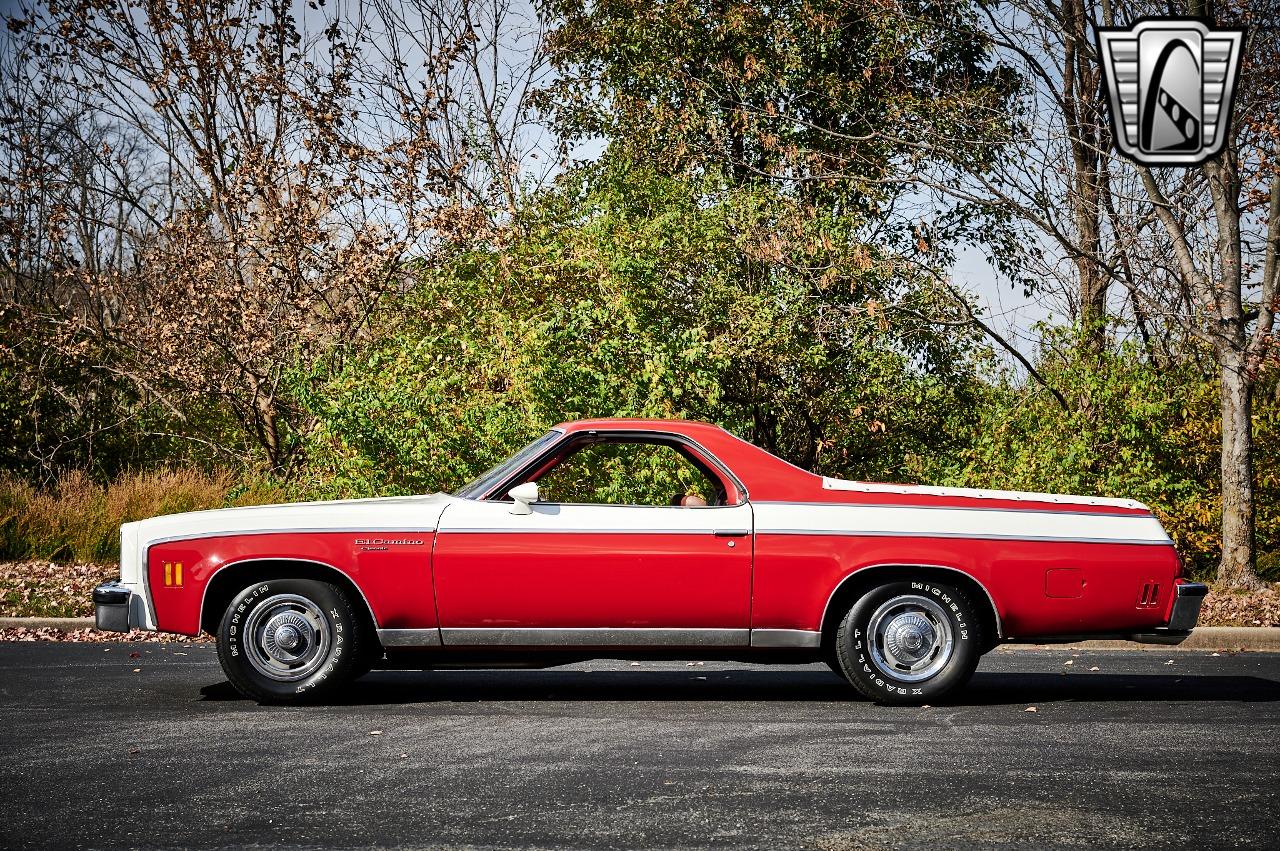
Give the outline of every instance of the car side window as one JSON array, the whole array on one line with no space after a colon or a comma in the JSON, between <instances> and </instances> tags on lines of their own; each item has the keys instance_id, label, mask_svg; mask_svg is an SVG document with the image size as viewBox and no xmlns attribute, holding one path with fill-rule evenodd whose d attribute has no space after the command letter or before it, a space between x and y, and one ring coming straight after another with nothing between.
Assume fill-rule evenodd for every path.
<instances>
[{"instance_id":1,"label":"car side window","mask_svg":"<svg viewBox=\"0 0 1280 851\"><path fill-rule=\"evenodd\" d=\"M538 479L540 501L561 503L663 506L681 505L687 507L717 504L720 488L700 469L671 445L658 443L603 441L582 446Z\"/></svg>"}]
</instances>

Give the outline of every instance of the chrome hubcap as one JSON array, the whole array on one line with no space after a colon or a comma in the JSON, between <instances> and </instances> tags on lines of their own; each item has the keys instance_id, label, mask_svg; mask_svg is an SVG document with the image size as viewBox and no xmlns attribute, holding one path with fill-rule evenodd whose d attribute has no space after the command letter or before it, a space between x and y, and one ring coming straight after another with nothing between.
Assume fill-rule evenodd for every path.
<instances>
[{"instance_id":1,"label":"chrome hubcap","mask_svg":"<svg viewBox=\"0 0 1280 851\"><path fill-rule=\"evenodd\" d=\"M329 622L316 604L307 598L291 594L280 594L267 598L249 614L244 627L246 656L257 671L270 678L282 682L298 681L314 673L326 660L332 639Z\"/></svg>"},{"instance_id":2,"label":"chrome hubcap","mask_svg":"<svg viewBox=\"0 0 1280 851\"><path fill-rule=\"evenodd\" d=\"M905 682L919 682L935 675L946 666L955 648L950 620L938 602L921 595L902 595L891 599L876 609L867 625L871 659L881 673Z\"/></svg>"}]
</instances>

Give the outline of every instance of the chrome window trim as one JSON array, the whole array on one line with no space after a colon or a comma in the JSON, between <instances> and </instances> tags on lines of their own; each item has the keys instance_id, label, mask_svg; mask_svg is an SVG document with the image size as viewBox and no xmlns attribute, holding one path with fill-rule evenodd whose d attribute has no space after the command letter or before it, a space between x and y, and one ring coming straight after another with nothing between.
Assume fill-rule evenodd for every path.
<instances>
[{"instance_id":1,"label":"chrome window trim","mask_svg":"<svg viewBox=\"0 0 1280 851\"><path fill-rule=\"evenodd\" d=\"M996 640L1004 638L1001 614L994 597L984 583L966 571L950 566L920 563L906 563L898 561L886 561L861 566L844 577L830 593L824 607L821 623L821 631L825 633L832 600L843 585L869 569L891 567L904 569L919 568L942 570L960 574L972 581L980 587L990 602L996 625Z\"/></svg>"},{"instance_id":2,"label":"chrome window trim","mask_svg":"<svg viewBox=\"0 0 1280 851\"><path fill-rule=\"evenodd\" d=\"M466 483L456 491L450 492L450 496L459 499L484 499L494 490L486 491L480 496L462 496L461 494L471 487L479 484L490 474L498 472L510 462L529 449L555 435L563 437L565 433L562 428L550 428L547 433L523 446L497 464L484 471L480 476ZM545 457L546 452L559 443L559 439L553 439L551 443L535 457L535 459Z\"/></svg>"},{"instance_id":3,"label":"chrome window trim","mask_svg":"<svg viewBox=\"0 0 1280 851\"><path fill-rule=\"evenodd\" d=\"M498 628L442 627L440 631L444 646L512 646L517 647L540 646L602 647L615 646L726 647L745 647L750 645L750 628L623 628L605 627L563 628L555 627L521 628L502 627Z\"/></svg>"},{"instance_id":4,"label":"chrome window trim","mask_svg":"<svg viewBox=\"0 0 1280 851\"><path fill-rule=\"evenodd\" d=\"M504 494L511 488L523 483L523 478L527 472L542 463L567 441L577 439L580 435L594 434L600 436L649 436L674 440L696 450L726 478L733 483L739 492L739 501L723 506L705 506L717 508L742 506L749 502L749 492L740 479L716 456L707 450L695 440L685 435L669 431L612 429L606 428L561 433L561 439L552 444L542 454L485 494L474 498L477 501L492 501L496 494ZM608 503L586 503L586 505L615 505ZM679 506L641 506L646 507L683 507Z\"/></svg>"}]
</instances>

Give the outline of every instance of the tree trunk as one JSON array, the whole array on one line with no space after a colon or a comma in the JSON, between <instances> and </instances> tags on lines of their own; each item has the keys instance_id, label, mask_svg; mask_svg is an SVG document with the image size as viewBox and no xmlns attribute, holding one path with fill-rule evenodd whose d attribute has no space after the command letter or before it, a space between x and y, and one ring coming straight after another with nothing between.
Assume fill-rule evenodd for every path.
<instances>
[{"instance_id":1,"label":"tree trunk","mask_svg":"<svg viewBox=\"0 0 1280 851\"><path fill-rule=\"evenodd\" d=\"M1079 285L1079 317L1086 350L1095 355L1104 350L1106 338L1108 274L1098 261L1101 249L1100 150L1097 95L1097 70L1085 49L1088 21L1083 0L1068 0L1063 7L1063 14L1069 28L1064 46L1063 105L1072 154L1073 176L1068 196L1071 206L1078 242L1075 259ZM1082 407L1089 407L1088 400L1082 400Z\"/></svg>"},{"instance_id":2,"label":"tree trunk","mask_svg":"<svg viewBox=\"0 0 1280 851\"><path fill-rule=\"evenodd\" d=\"M1251 415L1252 384L1246 372L1244 359L1234 352L1220 352L1222 442L1221 465L1222 513L1222 554L1217 576L1219 585L1240 588L1258 587L1259 583L1255 571L1255 513L1253 489L1253 441Z\"/></svg>"},{"instance_id":3,"label":"tree trunk","mask_svg":"<svg viewBox=\"0 0 1280 851\"><path fill-rule=\"evenodd\" d=\"M1217 582L1228 587L1251 588L1259 585L1255 570L1255 509L1253 495L1252 397L1256 376L1249 368L1247 325L1242 294L1243 277L1239 171L1234 152L1227 151L1203 166L1214 208L1217 225L1217 278L1211 289L1217 310L1216 351L1220 373L1222 430L1221 479L1223 506L1222 531L1222 554Z\"/></svg>"}]
</instances>

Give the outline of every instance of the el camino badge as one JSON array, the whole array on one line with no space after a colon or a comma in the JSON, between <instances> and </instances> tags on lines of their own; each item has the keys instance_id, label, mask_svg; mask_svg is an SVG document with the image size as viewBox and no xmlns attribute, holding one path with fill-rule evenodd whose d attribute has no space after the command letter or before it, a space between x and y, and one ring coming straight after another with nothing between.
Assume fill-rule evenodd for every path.
<instances>
[{"instance_id":1,"label":"el camino badge","mask_svg":"<svg viewBox=\"0 0 1280 851\"><path fill-rule=\"evenodd\" d=\"M425 542L421 539L395 539L373 538L357 538L354 543L365 551L382 551L387 550L389 546L416 545L421 545Z\"/></svg>"}]
</instances>

